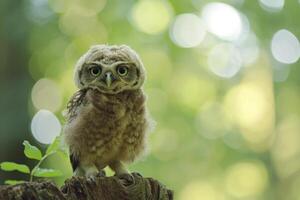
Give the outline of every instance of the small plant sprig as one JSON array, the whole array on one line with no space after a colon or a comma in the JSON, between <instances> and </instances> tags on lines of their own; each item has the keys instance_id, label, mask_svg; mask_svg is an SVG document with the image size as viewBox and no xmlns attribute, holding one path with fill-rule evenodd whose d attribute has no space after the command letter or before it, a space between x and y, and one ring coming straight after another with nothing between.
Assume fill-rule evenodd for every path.
<instances>
[{"instance_id":1,"label":"small plant sprig","mask_svg":"<svg viewBox=\"0 0 300 200\"><path fill-rule=\"evenodd\" d=\"M27 158L36 160L39 162L32 168L34 169L30 169L27 165L23 164L19 164L14 162L4 162L0 163L0 166L1 170L6 171L18 171L22 173L29 174L29 181L32 182L34 177L41 177L45 178L56 177L63 175L61 171L56 169L40 168L40 166L44 160L50 156L51 155L59 152L65 154L65 150L60 147L61 137L59 136L55 138L55 140L48 147L44 155L43 156L41 150L37 148L38 147L31 145L26 139L23 143L24 147L24 153ZM13 185L25 182L25 180L7 180L6 179L5 184Z\"/></svg>"}]
</instances>

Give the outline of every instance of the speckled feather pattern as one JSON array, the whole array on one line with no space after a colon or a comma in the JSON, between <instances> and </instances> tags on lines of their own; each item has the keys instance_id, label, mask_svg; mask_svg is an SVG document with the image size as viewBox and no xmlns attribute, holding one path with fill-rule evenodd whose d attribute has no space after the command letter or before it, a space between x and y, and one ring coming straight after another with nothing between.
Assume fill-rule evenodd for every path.
<instances>
[{"instance_id":1,"label":"speckled feather pattern","mask_svg":"<svg viewBox=\"0 0 300 200\"><path fill-rule=\"evenodd\" d=\"M84 175L86 176L95 175L96 171L108 166L119 175L129 173L123 163L130 163L134 161L146 152L147 146L147 136L153 126L153 122L148 114L146 106L146 97L142 89L145 78L145 70L143 64L138 55L134 50L125 45L94 45L76 62L74 77L75 83L79 89L70 100L67 107L66 118L67 121L64 127L65 142L69 146L71 162L75 175ZM123 74L118 70L123 67Z\"/></svg>"},{"instance_id":2,"label":"speckled feather pattern","mask_svg":"<svg viewBox=\"0 0 300 200\"><path fill-rule=\"evenodd\" d=\"M109 164L110 161L119 160L125 162L132 162L146 151L146 134L152 120L148 120L147 113L145 106L145 95L141 89L125 91L117 94L106 94L90 88L88 91L82 93L83 99L82 103L76 106L76 114L69 118L68 123L65 127L66 142L69 144L71 153L77 155L81 163L88 164L94 164L100 168Z\"/></svg>"}]
</instances>

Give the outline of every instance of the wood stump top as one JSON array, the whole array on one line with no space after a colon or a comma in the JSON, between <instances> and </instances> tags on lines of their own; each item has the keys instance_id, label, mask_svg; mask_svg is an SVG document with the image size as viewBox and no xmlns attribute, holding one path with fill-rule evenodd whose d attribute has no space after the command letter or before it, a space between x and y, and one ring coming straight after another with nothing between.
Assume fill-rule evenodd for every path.
<instances>
[{"instance_id":1,"label":"wood stump top","mask_svg":"<svg viewBox=\"0 0 300 200\"><path fill-rule=\"evenodd\" d=\"M65 184L59 189L54 183L49 181L27 182L12 186L0 186L0 200L119 200L169 200L173 200L173 192L165 187L165 186L156 180L151 178L144 178L140 175L136 173L132 173L134 181L133 182L129 182L124 179L119 178L115 176L109 177L97 177L93 178L77 177L73 177L65 181Z\"/></svg>"}]
</instances>

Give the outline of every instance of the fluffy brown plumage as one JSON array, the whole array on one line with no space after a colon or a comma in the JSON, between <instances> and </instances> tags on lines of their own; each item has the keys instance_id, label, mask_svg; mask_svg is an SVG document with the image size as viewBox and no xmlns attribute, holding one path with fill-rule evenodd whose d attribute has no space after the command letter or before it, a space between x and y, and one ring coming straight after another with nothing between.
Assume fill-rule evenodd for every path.
<instances>
[{"instance_id":1,"label":"fluffy brown plumage","mask_svg":"<svg viewBox=\"0 0 300 200\"><path fill-rule=\"evenodd\" d=\"M147 110L145 104L145 95L141 87L145 78L145 73L143 65L137 54L131 49L125 45L119 46L96 45L90 48L88 52L81 57L77 63L75 70L75 83L79 87L79 91L75 93L69 102L66 116L67 122L64 128L65 140L70 150L70 156L73 169L76 175L84 175L88 176L93 175L108 165L118 175L129 173L122 163L131 163L139 157L145 152L147 135L152 121L148 116Z\"/></svg>"}]
</instances>

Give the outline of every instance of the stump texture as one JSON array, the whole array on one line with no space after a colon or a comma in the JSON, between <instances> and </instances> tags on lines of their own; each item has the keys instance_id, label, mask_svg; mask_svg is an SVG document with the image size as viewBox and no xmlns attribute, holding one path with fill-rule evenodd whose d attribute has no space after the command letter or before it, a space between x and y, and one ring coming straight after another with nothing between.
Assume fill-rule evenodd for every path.
<instances>
[{"instance_id":1,"label":"stump texture","mask_svg":"<svg viewBox=\"0 0 300 200\"><path fill-rule=\"evenodd\" d=\"M66 180L64 185L59 189L54 183L48 181L32 182L28 182L12 186L0 186L0 200L120 200L173 200L173 192L156 180L149 178L144 178L137 173L133 173L134 181L130 183L124 179L113 176L114 177L97 177L93 178L76 177Z\"/></svg>"}]
</instances>

